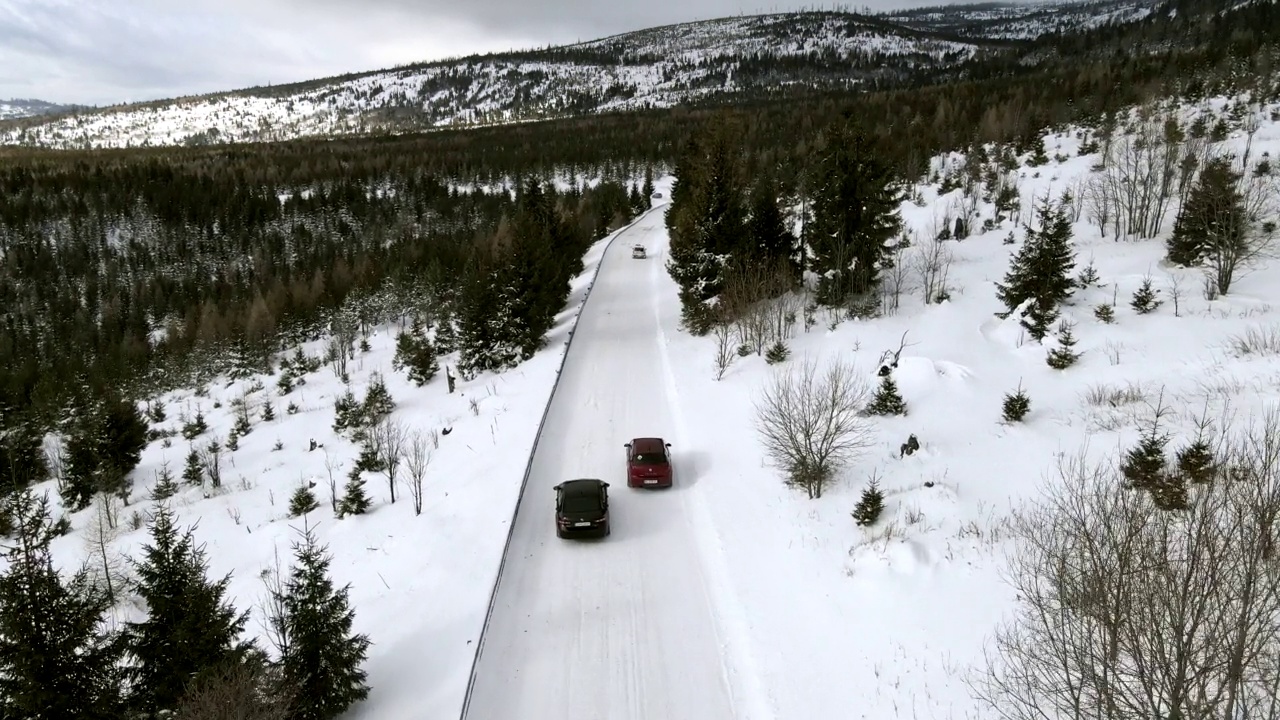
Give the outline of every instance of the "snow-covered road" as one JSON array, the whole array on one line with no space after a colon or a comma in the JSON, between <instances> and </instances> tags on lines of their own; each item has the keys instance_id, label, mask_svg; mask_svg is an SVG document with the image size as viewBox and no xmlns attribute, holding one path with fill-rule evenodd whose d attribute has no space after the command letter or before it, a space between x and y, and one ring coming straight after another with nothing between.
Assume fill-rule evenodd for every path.
<instances>
[{"instance_id":1,"label":"snow-covered road","mask_svg":"<svg viewBox=\"0 0 1280 720\"><path fill-rule=\"evenodd\" d=\"M709 582L687 495L692 490L681 478L678 407L666 371L654 298L661 284L666 245L662 211L654 210L620 235L604 257L595 285L583 309L535 455L481 654L467 716L471 720L532 720L574 718L621 720L729 720L736 717L727 680L732 670L712 603ZM612 535L601 541L557 540L553 523L553 485L575 477L597 477L610 483ZM673 441L676 487L665 491L632 490L625 485L624 444L633 437L653 435ZM647 260L631 259L631 245L641 241L652 251Z\"/></svg>"}]
</instances>

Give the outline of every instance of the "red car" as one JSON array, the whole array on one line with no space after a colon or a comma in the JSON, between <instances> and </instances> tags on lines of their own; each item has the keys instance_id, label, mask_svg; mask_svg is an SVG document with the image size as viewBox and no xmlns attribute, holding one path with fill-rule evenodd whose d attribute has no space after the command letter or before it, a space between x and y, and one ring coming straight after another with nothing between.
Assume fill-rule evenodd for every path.
<instances>
[{"instance_id":1,"label":"red car","mask_svg":"<svg viewBox=\"0 0 1280 720\"><path fill-rule=\"evenodd\" d=\"M670 488L673 483L673 475L669 452L670 445L661 438L636 438L625 444L629 487L641 487Z\"/></svg>"}]
</instances>

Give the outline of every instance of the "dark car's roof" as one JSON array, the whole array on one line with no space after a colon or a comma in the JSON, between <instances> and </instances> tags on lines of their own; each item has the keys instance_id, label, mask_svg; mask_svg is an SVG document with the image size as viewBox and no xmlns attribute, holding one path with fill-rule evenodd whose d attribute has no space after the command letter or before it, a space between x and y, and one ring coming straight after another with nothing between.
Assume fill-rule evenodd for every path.
<instances>
[{"instance_id":1,"label":"dark car's roof","mask_svg":"<svg viewBox=\"0 0 1280 720\"><path fill-rule=\"evenodd\" d=\"M664 441L660 438L637 438L632 441L632 449L638 453L659 453L663 452L665 448Z\"/></svg>"},{"instance_id":2,"label":"dark car's roof","mask_svg":"<svg viewBox=\"0 0 1280 720\"><path fill-rule=\"evenodd\" d=\"M605 482L598 479L575 479L566 481L559 486L562 493L566 495L598 495Z\"/></svg>"}]
</instances>

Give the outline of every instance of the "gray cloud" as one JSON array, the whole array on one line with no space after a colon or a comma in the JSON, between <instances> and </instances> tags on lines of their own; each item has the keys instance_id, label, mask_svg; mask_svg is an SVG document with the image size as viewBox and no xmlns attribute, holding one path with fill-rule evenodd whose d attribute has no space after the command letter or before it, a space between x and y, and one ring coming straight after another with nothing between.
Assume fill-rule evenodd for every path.
<instances>
[{"instance_id":1,"label":"gray cloud","mask_svg":"<svg viewBox=\"0 0 1280 720\"><path fill-rule=\"evenodd\" d=\"M776 5L761 5L751 0L650 0L643 2L593 0L0 0L0 99L19 97L100 105L291 82L418 61L515 48L575 42L657 25L734 15L812 7L812 1L776 0ZM934 0L864 0L857 6L878 10L938 3Z\"/></svg>"}]
</instances>

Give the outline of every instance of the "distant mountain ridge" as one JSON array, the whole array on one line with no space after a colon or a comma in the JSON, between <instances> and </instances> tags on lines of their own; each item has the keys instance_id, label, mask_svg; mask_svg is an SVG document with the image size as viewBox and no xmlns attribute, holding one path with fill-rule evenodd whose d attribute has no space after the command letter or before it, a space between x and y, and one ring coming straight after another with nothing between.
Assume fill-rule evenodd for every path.
<instances>
[{"instance_id":1,"label":"distant mountain ridge","mask_svg":"<svg viewBox=\"0 0 1280 720\"><path fill-rule=\"evenodd\" d=\"M37 99L16 99L0 100L0 121L44 115L62 114L74 111L77 106L56 104Z\"/></svg>"},{"instance_id":2,"label":"distant mountain ridge","mask_svg":"<svg viewBox=\"0 0 1280 720\"><path fill-rule=\"evenodd\" d=\"M1158 0L1087 0L1083 2L997 3L926 8L876 15L835 12L796 12L725 18L651 28L567 46L465 57L289 84L16 119L0 123L0 144L57 148L128 147L276 141L307 137L396 133L436 128L520 122L610 111L668 107L682 103L766 93L790 86L821 88L872 88L942 71L979 56L1025 43L1044 34L1142 20L1158 5Z\"/></svg>"}]
</instances>

